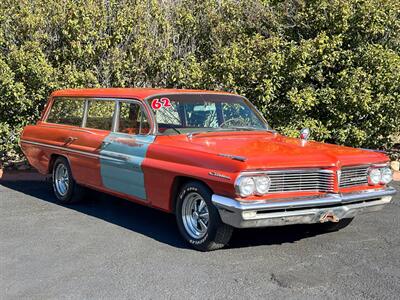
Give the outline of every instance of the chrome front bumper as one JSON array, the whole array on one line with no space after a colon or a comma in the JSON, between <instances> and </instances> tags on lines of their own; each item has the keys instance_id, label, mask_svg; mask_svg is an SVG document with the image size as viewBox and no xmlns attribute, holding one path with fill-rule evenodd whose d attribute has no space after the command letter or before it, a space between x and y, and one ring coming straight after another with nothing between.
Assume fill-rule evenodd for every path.
<instances>
[{"instance_id":1,"label":"chrome front bumper","mask_svg":"<svg viewBox=\"0 0 400 300\"><path fill-rule=\"evenodd\" d=\"M242 202L229 198L217 195L212 195L212 202L217 208L223 222L237 228L265 227L274 226L279 226L293 224L306 224L319 223L331 220L336 220L346 218L351 218L360 213L380 210L385 205L391 202L392 196L397 192L393 187L388 187L384 189L345 194L329 194L318 197L307 197L292 199L280 199L246 202Z\"/></svg>"}]
</instances>

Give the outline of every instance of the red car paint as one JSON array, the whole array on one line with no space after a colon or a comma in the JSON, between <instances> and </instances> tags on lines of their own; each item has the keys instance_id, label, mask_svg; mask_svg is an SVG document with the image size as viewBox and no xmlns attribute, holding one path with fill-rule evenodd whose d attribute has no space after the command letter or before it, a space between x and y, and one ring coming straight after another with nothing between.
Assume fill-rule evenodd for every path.
<instances>
[{"instance_id":1,"label":"red car paint","mask_svg":"<svg viewBox=\"0 0 400 300\"><path fill-rule=\"evenodd\" d=\"M157 135L153 143L149 145L142 166L147 197L147 201L108 189L103 184L100 172L100 161L98 156L102 143L110 131L83 128L65 125L53 124L44 122L54 97L85 97L135 99L145 103L144 99L161 94L184 93L214 93L229 94L224 92L168 89L112 89L81 89L56 91L50 97L40 121L35 125L27 126L21 136L21 147L30 163L42 173L50 173L54 155L64 155L69 161L75 180L82 185L166 211L171 212L176 191L179 183L186 178L201 180L216 194L247 201L260 200L259 196L253 196L242 199L235 194L234 183L241 171L258 170L308 168L326 168L336 171L345 166L384 163L388 161L387 157L381 153L310 141L306 142L271 132L250 132L246 131L201 133L194 136L184 134L167 136ZM291 192L266 195L261 198L274 201L278 198L297 197L319 194L314 192ZM359 186L339 190L337 175L335 178L335 192L345 193L367 189L376 189L382 186ZM219 154L224 154L245 157L245 161L235 160ZM46 144L54 147L38 146L28 142ZM210 175L210 173L217 174L221 176ZM149 113L150 108L146 105Z\"/></svg>"}]
</instances>

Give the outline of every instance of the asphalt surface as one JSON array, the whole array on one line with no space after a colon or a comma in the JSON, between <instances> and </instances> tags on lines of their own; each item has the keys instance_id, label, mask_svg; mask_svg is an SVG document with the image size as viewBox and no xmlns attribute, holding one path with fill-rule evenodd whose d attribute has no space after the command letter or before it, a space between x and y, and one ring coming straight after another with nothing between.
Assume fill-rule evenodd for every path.
<instances>
[{"instance_id":1,"label":"asphalt surface","mask_svg":"<svg viewBox=\"0 0 400 300\"><path fill-rule=\"evenodd\" d=\"M225 249L207 253L198 252L190 248L181 240L173 216L119 199L95 193L83 204L68 207L57 205L47 184L42 182L4 182L0 183L0 299L94 299L225 298L278 298L399 299L400 289L400 195L382 211L360 216L348 227L338 232L317 235L307 226L295 226L276 228L236 231L229 246ZM400 191L400 186L396 182L395 187Z\"/></svg>"}]
</instances>

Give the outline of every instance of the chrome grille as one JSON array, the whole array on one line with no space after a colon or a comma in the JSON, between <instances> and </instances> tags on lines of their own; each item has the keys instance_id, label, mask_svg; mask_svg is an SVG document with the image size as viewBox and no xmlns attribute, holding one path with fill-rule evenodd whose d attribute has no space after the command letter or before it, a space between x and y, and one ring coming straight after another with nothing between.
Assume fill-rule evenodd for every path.
<instances>
[{"instance_id":1,"label":"chrome grille","mask_svg":"<svg viewBox=\"0 0 400 300\"><path fill-rule=\"evenodd\" d=\"M334 188L334 174L332 171L324 170L287 170L283 171L269 171L268 175L271 179L271 184L269 192L292 192L301 191L324 192L332 192Z\"/></svg>"},{"instance_id":2,"label":"chrome grille","mask_svg":"<svg viewBox=\"0 0 400 300\"><path fill-rule=\"evenodd\" d=\"M340 178L340 187L342 188L355 186L364 185L368 184L368 179L367 175L368 171L368 166L354 166L352 167L346 167L342 168Z\"/></svg>"}]
</instances>

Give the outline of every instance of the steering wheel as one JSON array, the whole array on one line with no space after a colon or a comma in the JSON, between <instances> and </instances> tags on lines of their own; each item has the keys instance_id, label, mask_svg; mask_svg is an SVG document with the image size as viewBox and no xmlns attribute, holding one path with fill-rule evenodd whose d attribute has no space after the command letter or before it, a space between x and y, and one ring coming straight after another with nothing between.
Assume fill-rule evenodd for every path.
<instances>
[{"instance_id":1,"label":"steering wheel","mask_svg":"<svg viewBox=\"0 0 400 300\"><path fill-rule=\"evenodd\" d=\"M220 124L220 127L224 127L225 124L226 126L226 124L236 120L242 121L242 122L244 121L243 118L239 117L235 117L237 118L232 118L227 120Z\"/></svg>"}]
</instances>

